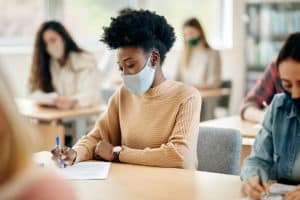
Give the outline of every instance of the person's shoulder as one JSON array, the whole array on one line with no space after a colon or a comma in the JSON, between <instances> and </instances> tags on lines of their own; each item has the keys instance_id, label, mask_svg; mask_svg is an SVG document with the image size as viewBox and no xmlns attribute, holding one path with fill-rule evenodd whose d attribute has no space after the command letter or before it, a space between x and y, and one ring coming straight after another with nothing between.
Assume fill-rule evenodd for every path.
<instances>
[{"instance_id":1,"label":"person's shoulder","mask_svg":"<svg viewBox=\"0 0 300 200\"><path fill-rule=\"evenodd\" d=\"M170 87L170 91L169 92L174 95L183 99L187 99L193 97L197 99L201 100L201 96L199 90L194 87L191 86L183 83L171 80L168 80L170 85L172 85L172 87Z\"/></svg>"},{"instance_id":2,"label":"person's shoulder","mask_svg":"<svg viewBox=\"0 0 300 200\"><path fill-rule=\"evenodd\" d=\"M70 52L70 55L74 57L76 57L88 59L95 59L95 58L94 54L90 52L85 50L83 50L76 52L74 51Z\"/></svg>"},{"instance_id":3,"label":"person's shoulder","mask_svg":"<svg viewBox=\"0 0 300 200\"><path fill-rule=\"evenodd\" d=\"M130 92L126 88L124 84L125 83L122 83L114 88L116 89L114 95L117 96L122 96L130 94Z\"/></svg>"},{"instance_id":4,"label":"person's shoulder","mask_svg":"<svg viewBox=\"0 0 300 200\"><path fill-rule=\"evenodd\" d=\"M97 67L97 62L95 56L91 53L86 51L83 51L79 52L71 52L69 55L70 60L75 71L76 70L80 70L88 68L93 68Z\"/></svg>"},{"instance_id":5,"label":"person's shoulder","mask_svg":"<svg viewBox=\"0 0 300 200\"><path fill-rule=\"evenodd\" d=\"M220 52L219 51L215 49L210 48L209 47L208 52L211 57L220 57Z\"/></svg>"},{"instance_id":6,"label":"person's shoulder","mask_svg":"<svg viewBox=\"0 0 300 200\"><path fill-rule=\"evenodd\" d=\"M35 181L27 186L27 187L17 199L23 200L24 199L39 200L43 199L44 200L53 200L51 199L60 200L72 200L76 199L75 191L74 190L70 183L66 180L65 180L58 176L54 175L45 175L45 176Z\"/></svg>"},{"instance_id":7,"label":"person's shoulder","mask_svg":"<svg viewBox=\"0 0 300 200\"><path fill-rule=\"evenodd\" d=\"M278 93L280 94L275 94L272 101L273 107L278 108L279 108L285 105L289 105L288 100L288 99L285 93Z\"/></svg>"},{"instance_id":8,"label":"person's shoulder","mask_svg":"<svg viewBox=\"0 0 300 200\"><path fill-rule=\"evenodd\" d=\"M119 84L121 85L116 86L118 85L113 86L113 85L106 87L108 88L104 89L108 91L106 92L111 94L109 100L108 104L111 106L114 105L112 106L117 106L119 104L121 96L124 96L124 92L126 94L128 93L126 89L123 84Z\"/></svg>"},{"instance_id":9,"label":"person's shoulder","mask_svg":"<svg viewBox=\"0 0 300 200\"><path fill-rule=\"evenodd\" d=\"M211 48L210 48L207 50L213 54L220 54L219 50Z\"/></svg>"},{"instance_id":10,"label":"person's shoulder","mask_svg":"<svg viewBox=\"0 0 300 200\"><path fill-rule=\"evenodd\" d=\"M95 60L95 56L90 52L83 50L79 52L70 52L70 57L73 59L82 59L91 60Z\"/></svg>"},{"instance_id":11,"label":"person's shoulder","mask_svg":"<svg viewBox=\"0 0 300 200\"><path fill-rule=\"evenodd\" d=\"M201 96L199 91L194 87L184 84L184 83L172 80L165 80L167 81L163 83L164 85L164 94L161 96L159 97L165 97L179 100L180 101L184 101L182 100L188 99L192 97L196 98L196 99L201 101ZM133 94L130 93L123 83L117 90L114 95L115 98L132 96Z\"/></svg>"}]
</instances>

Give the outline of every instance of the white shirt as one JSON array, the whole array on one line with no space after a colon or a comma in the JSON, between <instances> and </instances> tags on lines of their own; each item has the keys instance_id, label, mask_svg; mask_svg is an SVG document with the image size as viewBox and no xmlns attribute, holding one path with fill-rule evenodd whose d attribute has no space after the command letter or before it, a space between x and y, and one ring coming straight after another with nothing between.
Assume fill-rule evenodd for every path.
<instances>
[{"instance_id":1,"label":"white shirt","mask_svg":"<svg viewBox=\"0 0 300 200\"><path fill-rule=\"evenodd\" d=\"M187 84L194 85L199 85L197 86L206 85L210 86L213 85L218 85L220 84L221 68L220 57L219 52L214 50L208 49L196 49L192 52L188 66L180 66L179 69L179 80Z\"/></svg>"},{"instance_id":2,"label":"white shirt","mask_svg":"<svg viewBox=\"0 0 300 200\"><path fill-rule=\"evenodd\" d=\"M88 106L99 105L101 100L100 97L100 74L98 69L96 60L92 54L85 52L78 53L76 52L71 52L64 66L60 66L59 62L55 59L51 58L50 63L50 68L52 83L56 93L60 96L67 97L78 100L78 107L84 107ZM34 91L33 95L37 93L41 91Z\"/></svg>"}]
</instances>

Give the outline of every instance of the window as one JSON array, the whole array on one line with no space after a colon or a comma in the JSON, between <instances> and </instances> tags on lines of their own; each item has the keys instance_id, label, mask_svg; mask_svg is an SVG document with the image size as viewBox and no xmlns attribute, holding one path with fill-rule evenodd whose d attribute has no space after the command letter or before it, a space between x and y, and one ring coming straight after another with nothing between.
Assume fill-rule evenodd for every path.
<instances>
[{"instance_id":1,"label":"window","mask_svg":"<svg viewBox=\"0 0 300 200\"><path fill-rule=\"evenodd\" d=\"M109 25L110 18L117 15L118 11L124 7L141 8L155 11L159 14L164 15L170 23L174 26L178 42L182 41L182 24L188 18L193 17L197 17L202 24L209 40L213 47L222 48L231 47L232 43L232 0L21 0L0 0L1 9L0 18L0 45L9 46L32 45L35 33L42 22L51 19L55 19L63 22L66 27L80 44L95 46L100 44L94 41L98 41L103 32L101 27Z\"/></svg>"},{"instance_id":2,"label":"window","mask_svg":"<svg viewBox=\"0 0 300 200\"><path fill-rule=\"evenodd\" d=\"M182 36L182 25L187 18L196 17L199 19L203 26L207 35L208 39L213 46L218 48L231 47L232 43L232 0L169 0L113 0L64 0L64 21L67 27L75 37L91 44L95 42L95 40L99 38L102 33L102 27L109 25L110 18L117 15L118 10L127 7L148 9L156 12L161 15L164 15L167 19L175 28L177 38L180 43Z\"/></svg>"},{"instance_id":3,"label":"window","mask_svg":"<svg viewBox=\"0 0 300 200\"><path fill-rule=\"evenodd\" d=\"M145 0L140 2L140 6L157 12L157 13L165 16L170 23L174 26L176 33L177 39L181 41L182 39L182 25L187 18L194 17L198 18L203 27L209 41L214 47L230 47L232 39L231 38L231 31L232 0L169 0Z\"/></svg>"},{"instance_id":4,"label":"window","mask_svg":"<svg viewBox=\"0 0 300 200\"><path fill-rule=\"evenodd\" d=\"M103 32L102 30L103 26L108 26L110 22L110 18L117 15L118 11L123 8L129 6L128 1L124 0L68 0L64 0L64 10L63 21L66 26L71 32L74 37L80 40L84 40L85 42L94 43L99 40Z\"/></svg>"},{"instance_id":5,"label":"window","mask_svg":"<svg viewBox=\"0 0 300 200\"><path fill-rule=\"evenodd\" d=\"M33 41L34 35L36 30L39 26L45 19L45 1L39 0L21 0L23 1L17 0L0 0L1 9L0 16L0 45L7 45L5 46L14 45L22 45L34 42Z\"/></svg>"}]
</instances>

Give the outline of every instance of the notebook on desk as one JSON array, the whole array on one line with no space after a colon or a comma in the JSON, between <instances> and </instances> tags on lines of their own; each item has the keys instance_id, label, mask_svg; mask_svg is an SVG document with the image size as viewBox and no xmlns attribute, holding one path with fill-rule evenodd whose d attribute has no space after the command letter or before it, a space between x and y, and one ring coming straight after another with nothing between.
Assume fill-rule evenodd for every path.
<instances>
[{"instance_id":1,"label":"notebook on desk","mask_svg":"<svg viewBox=\"0 0 300 200\"><path fill-rule=\"evenodd\" d=\"M262 199L265 200L279 200L283 199L284 195L295 188L295 186L283 184L275 183L270 186L269 191Z\"/></svg>"},{"instance_id":2,"label":"notebook on desk","mask_svg":"<svg viewBox=\"0 0 300 200\"><path fill-rule=\"evenodd\" d=\"M55 106L55 100L58 96L58 94L54 92L50 92L52 93L37 93L31 96L31 99L37 104L43 106L48 106L52 107Z\"/></svg>"},{"instance_id":3,"label":"notebook on desk","mask_svg":"<svg viewBox=\"0 0 300 200\"><path fill-rule=\"evenodd\" d=\"M72 180L92 180L107 179L111 163L107 162L93 161L89 162L81 162L76 164L72 166L67 166L69 167L59 169L59 174L61 174L64 178Z\"/></svg>"},{"instance_id":4,"label":"notebook on desk","mask_svg":"<svg viewBox=\"0 0 300 200\"><path fill-rule=\"evenodd\" d=\"M52 160L52 155L51 153L47 151L42 151L44 152L39 152L34 154L33 157L33 161L39 166L47 169L51 169L53 170L63 177L70 180L92 180L107 179L111 165L111 162L93 161L81 162L76 164L72 166L68 166L65 168L58 168L57 163L56 164L54 160Z\"/></svg>"},{"instance_id":5,"label":"notebook on desk","mask_svg":"<svg viewBox=\"0 0 300 200\"><path fill-rule=\"evenodd\" d=\"M269 191L268 193L264 194L261 196L261 200L283 200L284 195L295 188L297 186L283 184L275 183L270 186ZM242 200L251 200L251 199L247 197Z\"/></svg>"}]
</instances>

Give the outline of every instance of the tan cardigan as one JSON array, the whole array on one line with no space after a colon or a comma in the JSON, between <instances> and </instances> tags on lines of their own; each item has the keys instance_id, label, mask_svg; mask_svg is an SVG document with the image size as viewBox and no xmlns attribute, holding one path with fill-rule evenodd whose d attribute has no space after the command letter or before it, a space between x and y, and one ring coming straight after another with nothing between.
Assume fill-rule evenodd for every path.
<instances>
[{"instance_id":1,"label":"tan cardigan","mask_svg":"<svg viewBox=\"0 0 300 200\"><path fill-rule=\"evenodd\" d=\"M201 105L201 99L200 94L196 89L174 81L167 80L156 87L149 90L142 96L138 96L131 93L122 86L113 96L110 100L107 111L99 119L94 128L88 135L81 138L73 148L77 153L77 162L92 159L95 146L101 139L109 142L115 146L122 145L122 150L120 153L120 161L126 163L163 167L173 167L195 169L197 161L196 156L196 148L199 125L199 121Z\"/></svg>"}]
</instances>

